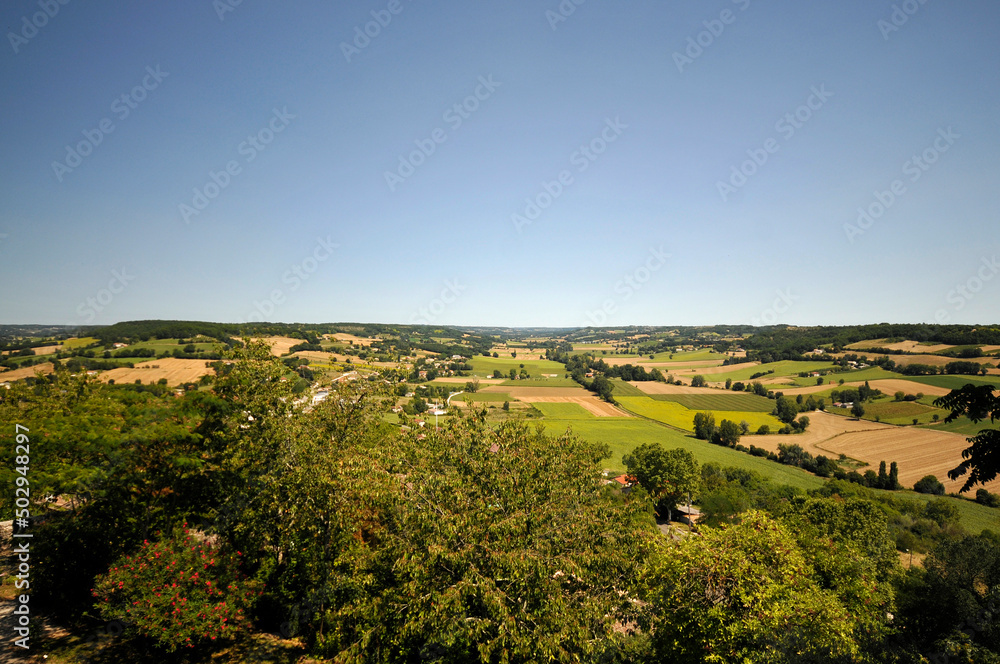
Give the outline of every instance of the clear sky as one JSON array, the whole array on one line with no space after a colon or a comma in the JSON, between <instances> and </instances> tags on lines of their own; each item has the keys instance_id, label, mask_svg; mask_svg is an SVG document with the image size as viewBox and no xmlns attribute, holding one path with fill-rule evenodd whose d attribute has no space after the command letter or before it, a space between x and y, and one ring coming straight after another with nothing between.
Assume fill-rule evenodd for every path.
<instances>
[{"instance_id":1,"label":"clear sky","mask_svg":"<svg viewBox=\"0 0 1000 664\"><path fill-rule=\"evenodd\" d=\"M174 0L167 2L8 0L2 7L0 127L0 323L107 323L137 319L411 322L471 325L565 326L642 324L931 322L996 323L1000 310L998 164L1000 141L1000 4L988 0L678 1L543 0L538 2Z\"/></svg>"}]
</instances>

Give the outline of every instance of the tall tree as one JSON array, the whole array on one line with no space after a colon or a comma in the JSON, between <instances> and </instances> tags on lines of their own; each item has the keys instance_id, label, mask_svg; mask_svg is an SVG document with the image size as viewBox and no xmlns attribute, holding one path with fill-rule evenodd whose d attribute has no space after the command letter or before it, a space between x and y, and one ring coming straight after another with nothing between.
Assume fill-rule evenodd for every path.
<instances>
[{"instance_id":1,"label":"tall tree","mask_svg":"<svg viewBox=\"0 0 1000 664\"><path fill-rule=\"evenodd\" d=\"M739 442L741 436L740 431L740 426L728 419L723 419L719 425L718 436L720 443L729 447L735 447Z\"/></svg>"},{"instance_id":2,"label":"tall tree","mask_svg":"<svg viewBox=\"0 0 1000 664\"><path fill-rule=\"evenodd\" d=\"M655 501L658 513L669 522L678 503L697 490L701 479L699 464L691 453L681 448L666 450L658 443L644 443L623 457L623 461L631 474Z\"/></svg>"},{"instance_id":3,"label":"tall tree","mask_svg":"<svg viewBox=\"0 0 1000 664\"><path fill-rule=\"evenodd\" d=\"M714 436L716 432L716 427L714 415L710 412L700 412L695 414L693 421L694 432L696 437L703 440L711 440Z\"/></svg>"}]
</instances>

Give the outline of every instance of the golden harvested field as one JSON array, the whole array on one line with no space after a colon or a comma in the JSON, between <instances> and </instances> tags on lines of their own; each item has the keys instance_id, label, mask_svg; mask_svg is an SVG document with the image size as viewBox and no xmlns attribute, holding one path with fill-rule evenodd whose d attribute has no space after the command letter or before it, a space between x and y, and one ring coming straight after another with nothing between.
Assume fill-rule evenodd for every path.
<instances>
[{"instance_id":1,"label":"golden harvested field","mask_svg":"<svg viewBox=\"0 0 1000 664\"><path fill-rule=\"evenodd\" d=\"M297 357L307 359L314 364L326 364L334 361L343 362L343 356L339 356L334 353L319 351L299 351L292 354L292 357Z\"/></svg>"},{"instance_id":2,"label":"golden harvested field","mask_svg":"<svg viewBox=\"0 0 1000 664\"><path fill-rule=\"evenodd\" d=\"M371 362L364 360L360 360L356 357L351 357L331 352L321 351L298 351L291 354L291 357L299 357L310 360L311 364L328 364L332 362L346 363L349 359L352 363L361 364L369 364L376 366L396 367L398 363Z\"/></svg>"},{"instance_id":3,"label":"golden harvested field","mask_svg":"<svg viewBox=\"0 0 1000 664\"><path fill-rule=\"evenodd\" d=\"M898 391L902 391L909 394L916 394L920 392L932 396L943 396L948 394L951 390L941 387L930 385L926 385L902 379L879 379L869 383L871 387L881 390L884 393L891 395Z\"/></svg>"},{"instance_id":4,"label":"golden harvested field","mask_svg":"<svg viewBox=\"0 0 1000 664\"><path fill-rule=\"evenodd\" d=\"M212 361L172 358L165 358L138 363L133 368L123 367L102 372L98 377L105 382L113 379L117 383L132 383L139 379L143 384L157 383L161 378L166 378L168 385L175 386L190 382L196 382L202 375L210 375L214 373L210 366Z\"/></svg>"},{"instance_id":5,"label":"golden harvested field","mask_svg":"<svg viewBox=\"0 0 1000 664\"><path fill-rule=\"evenodd\" d=\"M922 345L918 342L914 341L906 341L891 343L886 343L886 339L876 339L857 342L845 347L849 349L862 350L872 348L884 348L892 350L897 350L905 352L934 353L954 347L953 345L944 344L926 345Z\"/></svg>"},{"instance_id":6,"label":"golden harvested field","mask_svg":"<svg viewBox=\"0 0 1000 664\"><path fill-rule=\"evenodd\" d=\"M991 363L996 364L997 358L990 357L970 358L952 358L936 355L905 355L903 356L892 356L897 365L904 366L911 364L924 364L934 366L944 366L950 362L959 361L968 361L980 363Z\"/></svg>"},{"instance_id":7,"label":"golden harvested field","mask_svg":"<svg viewBox=\"0 0 1000 664\"><path fill-rule=\"evenodd\" d=\"M491 347L490 354L497 353L498 358L513 358L515 353L519 359L538 359L540 355L544 359L545 350L540 348L534 348L530 350L526 347L516 347L505 348L501 346Z\"/></svg>"},{"instance_id":8,"label":"golden harvested field","mask_svg":"<svg viewBox=\"0 0 1000 664\"><path fill-rule=\"evenodd\" d=\"M587 396L547 396L521 395L516 398L520 401L527 403L571 403L578 404L592 414L598 417L631 417L630 414L604 401L593 395Z\"/></svg>"},{"instance_id":9,"label":"golden harvested field","mask_svg":"<svg viewBox=\"0 0 1000 664\"><path fill-rule=\"evenodd\" d=\"M750 362L737 365L715 366L694 369L690 368L683 368L677 371L673 371L669 372L686 375L697 375L699 374L707 376L712 374L725 373L759 365L759 362Z\"/></svg>"},{"instance_id":10,"label":"golden harvested field","mask_svg":"<svg viewBox=\"0 0 1000 664\"><path fill-rule=\"evenodd\" d=\"M295 339L287 337L273 336L271 337L260 337L255 338L267 342L271 347L271 355L280 356L287 354L292 346L299 344L304 343L302 339Z\"/></svg>"},{"instance_id":11,"label":"golden harvested field","mask_svg":"<svg viewBox=\"0 0 1000 664\"><path fill-rule=\"evenodd\" d=\"M52 363L46 361L46 363L14 370L5 371L0 374L0 382L14 381L30 377L34 377L37 372L48 374L53 372L54 368Z\"/></svg>"},{"instance_id":12,"label":"golden harvested field","mask_svg":"<svg viewBox=\"0 0 1000 664\"><path fill-rule=\"evenodd\" d=\"M895 426L850 418L823 412L808 413L810 424L805 434L786 436L747 436L741 442L746 445L753 444L776 452L779 444L798 444L813 455L821 454L834 458L842 454L868 464L871 469L877 470L880 461L885 460L887 464L896 461L899 465L899 482L907 488L926 475L934 475L945 485L947 492L957 492L963 482L949 480L946 473L962 461L961 451L969 446L965 436L946 432ZM987 490L1000 492L1000 478L986 485Z\"/></svg>"},{"instance_id":13,"label":"golden harvested field","mask_svg":"<svg viewBox=\"0 0 1000 664\"><path fill-rule=\"evenodd\" d=\"M630 414L604 401L580 387L511 387L499 385L495 385L480 389L480 392L509 394L512 399L527 403L576 403L598 417L631 417Z\"/></svg>"},{"instance_id":14,"label":"golden harvested field","mask_svg":"<svg viewBox=\"0 0 1000 664\"><path fill-rule=\"evenodd\" d=\"M376 339L364 338L345 333L337 333L330 335L324 335L324 338L344 342L350 342L354 345L359 346L370 346Z\"/></svg>"},{"instance_id":15,"label":"golden harvested field","mask_svg":"<svg viewBox=\"0 0 1000 664\"><path fill-rule=\"evenodd\" d=\"M59 345L53 345L51 346L47 346L34 348L33 351L36 356L41 355L54 354L63 347Z\"/></svg>"},{"instance_id":16,"label":"golden harvested field","mask_svg":"<svg viewBox=\"0 0 1000 664\"><path fill-rule=\"evenodd\" d=\"M909 488L917 481L926 475L935 475L945 486L947 492L957 492L964 482L949 480L946 473L962 461L961 451L970 445L964 436L946 432L913 429L909 427L894 427L894 431L867 432L847 435L832 440L827 443L838 452L868 461L876 469L880 460L897 461L899 465L899 482ZM1000 490L1000 480L994 480L984 487L993 492Z\"/></svg>"}]
</instances>

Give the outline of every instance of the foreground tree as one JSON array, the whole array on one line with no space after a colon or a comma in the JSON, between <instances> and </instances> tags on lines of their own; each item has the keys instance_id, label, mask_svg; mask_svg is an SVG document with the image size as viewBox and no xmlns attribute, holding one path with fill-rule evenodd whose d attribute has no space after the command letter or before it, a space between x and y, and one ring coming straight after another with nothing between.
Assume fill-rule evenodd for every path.
<instances>
[{"instance_id":1,"label":"foreground tree","mask_svg":"<svg viewBox=\"0 0 1000 664\"><path fill-rule=\"evenodd\" d=\"M860 650L852 636L855 620L832 591L822 589L814 578L814 572L788 529L762 512L747 511L738 525L703 529L703 536L687 538L676 545L663 545L643 577L651 623L653 645L659 661L691 663L851 661Z\"/></svg>"},{"instance_id":2,"label":"foreground tree","mask_svg":"<svg viewBox=\"0 0 1000 664\"><path fill-rule=\"evenodd\" d=\"M333 559L327 585L332 602L324 617L327 629L316 637L318 651L344 662L392 662L425 659L443 662L498 662L577 661L593 658L624 639L613 627L635 617L636 609L630 591L643 550L642 520L649 518L640 505L602 489L599 467L608 450L567 435L554 439L514 421L491 429L482 412L422 441L406 436L391 446L359 452L348 451L337 467L351 468L358 480L349 509L359 530L342 541L342 551Z\"/></svg>"},{"instance_id":3,"label":"foreground tree","mask_svg":"<svg viewBox=\"0 0 1000 664\"><path fill-rule=\"evenodd\" d=\"M657 513L669 522L672 518L672 512L680 502L699 489L701 475L699 465L690 452L680 448L666 450L658 443L645 443L623 457L623 461L630 473L654 500Z\"/></svg>"},{"instance_id":4,"label":"foreground tree","mask_svg":"<svg viewBox=\"0 0 1000 664\"><path fill-rule=\"evenodd\" d=\"M959 492L965 492L978 484L985 484L996 478L1000 470L1000 429L984 429L967 440L972 444L962 452L963 461L947 474L953 481L969 472L969 476ZM992 423L1000 417L1000 397L994 395L994 385L967 385L935 400L934 405L950 410L950 414L944 419L948 423L964 415L977 424L988 417Z\"/></svg>"}]
</instances>

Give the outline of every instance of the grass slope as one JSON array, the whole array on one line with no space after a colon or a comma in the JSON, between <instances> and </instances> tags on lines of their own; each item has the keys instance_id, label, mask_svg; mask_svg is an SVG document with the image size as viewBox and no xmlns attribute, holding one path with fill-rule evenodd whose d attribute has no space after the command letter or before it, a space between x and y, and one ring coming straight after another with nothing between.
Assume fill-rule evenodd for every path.
<instances>
[{"instance_id":1,"label":"grass slope","mask_svg":"<svg viewBox=\"0 0 1000 664\"><path fill-rule=\"evenodd\" d=\"M793 486L806 490L820 486L823 480L800 469L786 466L728 448L701 441L653 422L629 418L594 418L583 420L541 420L548 434L562 434L568 429L583 439L607 444L611 449L611 456L606 463L607 467L617 471L623 471L622 455L630 452L640 444L658 442L668 449L683 448L693 453L699 463L716 462L723 466L734 466L752 469L776 483Z\"/></svg>"},{"instance_id":2,"label":"grass slope","mask_svg":"<svg viewBox=\"0 0 1000 664\"><path fill-rule=\"evenodd\" d=\"M734 370L729 372L706 375L706 379L713 382L724 381L729 378L735 381L748 381L752 375L773 370L773 373L762 377L770 378L788 376L797 376L799 372L805 371L809 372L832 368L831 362L802 361L781 361L766 364L750 366L736 365ZM812 379L812 384L815 384L815 379Z\"/></svg>"}]
</instances>

